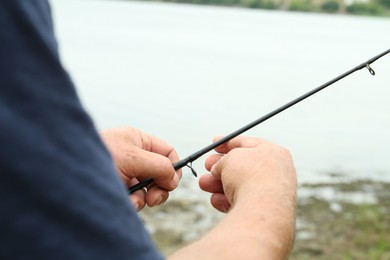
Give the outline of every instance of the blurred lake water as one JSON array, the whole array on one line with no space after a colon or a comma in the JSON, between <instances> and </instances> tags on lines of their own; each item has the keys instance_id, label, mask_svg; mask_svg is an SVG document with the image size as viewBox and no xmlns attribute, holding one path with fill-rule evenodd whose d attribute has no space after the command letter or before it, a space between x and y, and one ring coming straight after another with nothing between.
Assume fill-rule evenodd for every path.
<instances>
[{"instance_id":1,"label":"blurred lake water","mask_svg":"<svg viewBox=\"0 0 390 260\"><path fill-rule=\"evenodd\" d=\"M390 18L381 18L299 13L178 4L124 1L52 0L56 31L64 64L74 80L82 101L100 129L126 125L134 126L166 140L184 157L209 144L214 136L231 132L336 76L356 66L390 47ZM246 133L273 141L289 148L294 156L300 182L325 181L328 172L342 173L352 177L390 180L390 56L386 56L371 65L377 75L373 77L367 70L360 71ZM181 190L197 189L197 182L190 174L186 174ZM203 173L203 157L193 164L199 173Z\"/></svg>"}]
</instances>

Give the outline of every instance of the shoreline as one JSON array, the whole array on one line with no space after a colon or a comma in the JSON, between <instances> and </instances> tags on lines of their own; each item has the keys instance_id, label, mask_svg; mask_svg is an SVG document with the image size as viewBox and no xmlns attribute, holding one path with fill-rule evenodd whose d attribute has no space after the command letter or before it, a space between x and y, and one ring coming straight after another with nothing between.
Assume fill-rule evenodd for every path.
<instances>
[{"instance_id":1,"label":"shoreline","mask_svg":"<svg viewBox=\"0 0 390 260\"><path fill-rule=\"evenodd\" d=\"M390 182L366 179L360 179L346 180L344 175L331 173L330 177L335 181L324 183L313 183L301 184L298 190L298 201L296 235L294 247L289 259L390 259ZM217 212L207 201L193 199L175 199L167 201L164 205L156 208L145 208L140 215L157 246L165 256L200 237L217 223L225 214Z\"/></svg>"},{"instance_id":2,"label":"shoreline","mask_svg":"<svg viewBox=\"0 0 390 260\"><path fill-rule=\"evenodd\" d=\"M380 17L390 17L390 5L387 0L367 1L360 1L330 0L141 0L139 1L152 2L157 2L181 4L187 4L203 6L242 7L243 8L263 10L298 12L322 14L345 15Z\"/></svg>"}]
</instances>

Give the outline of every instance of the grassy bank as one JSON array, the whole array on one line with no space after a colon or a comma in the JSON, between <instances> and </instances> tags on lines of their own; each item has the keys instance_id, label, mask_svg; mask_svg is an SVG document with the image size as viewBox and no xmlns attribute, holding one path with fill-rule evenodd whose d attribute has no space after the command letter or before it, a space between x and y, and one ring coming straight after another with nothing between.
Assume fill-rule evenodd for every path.
<instances>
[{"instance_id":1,"label":"grassy bank","mask_svg":"<svg viewBox=\"0 0 390 260\"><path fill-rule=\"evenodd\" d=\"M346 14L357 15L380 16L390 16L390 0L358 0L354 1L340 0L145 0L148 1L173 2L178 3L185 3L206 5L227 6L232 6L258 9L281 10L323 13Z\"/></svg>"},{"instance_id":2,"label":"grassy bank","mask_svg":"<svg viewBox=\"0 0 390 260\"><path fill-rule=\"evenodd\" d=\"M390 184L370 181L355 181L350 183L330 184L320 184L304 185L303 188L319 192L325 189L333 189L335 196L331 201L315 195L300 199L298 209L298 218L297 237L293 253L291 259L390 259Z\"/></svg>"},{"instance_id":3,"label":"grassy bank","mask_svg":"<svg viewBox=\"0 0 390 260\"><path fill-rule=\"evenodd\" d=\"M289 259L390 259L390 183L385 183L367 180L336 183L326 183L302 185L298 203L298 214L296 238L294 249ZM196 239L213 226L223 215L216 212L206 202L196 201L177 200L169 202L165 205L154 209L146 209L142 215L149 228L153 238L160 249L167 254Z\"/></svg>"}]
</instances>

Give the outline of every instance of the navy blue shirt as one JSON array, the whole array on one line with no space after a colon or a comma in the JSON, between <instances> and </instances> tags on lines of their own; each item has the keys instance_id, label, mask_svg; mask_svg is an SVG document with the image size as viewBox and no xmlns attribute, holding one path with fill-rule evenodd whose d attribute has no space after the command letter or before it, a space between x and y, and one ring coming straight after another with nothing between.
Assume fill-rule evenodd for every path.
<instances>
[{"instance_id":1,"label":"navy blue shirt","mask_svg":"<svg viewBox=\"0 0 390 260\"><path fill-rule=\"evenodd\" d=\"M49 6L46 0L1 0L0 6L0 179L0 259L160 259L161 255L156 250L135 211L129 203L125 189L118 177L109 154L100 139L90 118L83 109L70 78L63 68L60 61Z\"/></svg>"}]
</instances>

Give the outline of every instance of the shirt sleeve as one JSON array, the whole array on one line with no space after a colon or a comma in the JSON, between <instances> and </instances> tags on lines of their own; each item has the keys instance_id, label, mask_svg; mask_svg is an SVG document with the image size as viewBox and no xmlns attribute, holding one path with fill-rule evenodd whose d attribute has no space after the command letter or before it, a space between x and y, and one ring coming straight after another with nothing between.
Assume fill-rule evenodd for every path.
<instances>
[{"instance_id":1,"label":"shirt sleeve","mask_svg":"<svg viewBox=\"0 0 390 260\"><path fill-rule=\"evenodd\" d=\"M124 187L117 175L113 163L90 118L82 107L70 78L61 65L55 40L49 6L46 0L5 0L0 2L0 192L0 259L158 259L162 258L151 241L135 210L131 207Z\"/></svg>"}]
</instances>

